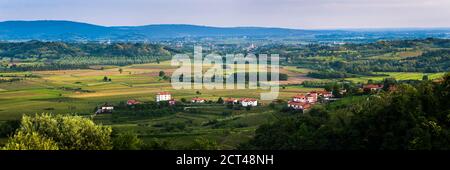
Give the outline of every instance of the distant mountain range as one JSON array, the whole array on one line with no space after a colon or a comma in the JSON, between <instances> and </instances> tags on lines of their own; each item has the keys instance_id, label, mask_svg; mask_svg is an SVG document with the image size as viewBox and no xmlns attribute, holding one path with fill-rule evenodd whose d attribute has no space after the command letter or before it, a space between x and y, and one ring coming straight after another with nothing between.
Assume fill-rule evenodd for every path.
<instances>
[{"instance_id":1,"label":"distant mountain range","mask_svg":"<svg viewBox=\"0 0 450 170\"><path fill-rule=\"evenodd\" d=\"M0 22L0 40L5 41L23 41L32 40L55 41L136 41L157 40L181 38L220 37L263 37L267 38L274 37L304 39L322 41L339 41L363 39L387 39L410 38L425 38L429 37L440 38L450 38L450 29L445 28L435 29L389 29L341 30L310 30L277 28L253 27L216 27L192 25L172 24L149 25L141 26L117 26L109 27L77 22L66 21L41 20L43 21L8 21Z\"/></svg>"}]
</instances>

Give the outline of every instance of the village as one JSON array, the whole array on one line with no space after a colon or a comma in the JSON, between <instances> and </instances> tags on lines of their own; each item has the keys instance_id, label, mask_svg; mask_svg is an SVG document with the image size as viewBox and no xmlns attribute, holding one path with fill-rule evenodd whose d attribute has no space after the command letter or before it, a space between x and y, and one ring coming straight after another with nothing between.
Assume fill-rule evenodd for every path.
<instances>
[{"instance_id":1,"label":"village","mask_svg":"<svg viewBox=\"0 0 450 170\"><path fill-rule=\"evenodd\" d=\"M287 103L287 108L294 110L304 113L310 109L316 104L328 102L333 101L338 99L334 97L333 93L325 90L321 91L312 91L302 94L298 94L292 97ZM229 97L224 99L220 98L218 102L225 105L239 106L248 108L252 107L256 107L260 105L257 99L253 98L235 98ZM155 94L155 102L158 103L163 102L167 102L168 106L173 106L177 104L177 101L175 100L170 92L159 92ZM359 89L367 93L379 92L383 87L383 85L375 84L365 84ZM114 110L114 105L107 104L99 106L95 114L112 113ZM200 97L193 97L190 101L191 104L208 104L208 99ZM126 102L126 106L132 106L142 104L143 102L133 99L131 99ZM341 94L345 93L345 90L339 90ZM187 103L188 101L182 102Z\"/></svg>"}]
</instances>

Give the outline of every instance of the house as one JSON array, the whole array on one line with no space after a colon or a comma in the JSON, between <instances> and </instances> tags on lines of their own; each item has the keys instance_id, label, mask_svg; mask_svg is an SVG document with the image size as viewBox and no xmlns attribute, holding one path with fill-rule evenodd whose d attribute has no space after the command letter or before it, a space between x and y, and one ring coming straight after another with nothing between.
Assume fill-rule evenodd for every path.
<instances>
[{"instance_id":1,"label":"house","mask_svg":"<svg viewBox=\"0 0 450 170\"><path fill-rule=\"evenodd\" d=\"M333 97L333 96L332 92L325 91L321 91L320 93L319 91L319 95L323 97L323 98L327 100Z\"/></svg>"},{"instance_id":2,"label":"house","mask_svg":"<svg viewBox=\"0 0 450 170\"><path fill-rule=\"evenodd\" d=\"M141 102L136 100L128 100L127 103L127 105L131 106L134 105L141 104Z\"/></svg>"},{"instance_id":3,"label":"house","mask_svg":"<svg viewBox=\"0 0 450 170\"><path fill-rule=\"evenodd\" d=\"M195 97L191 99L191 103L205 103L206 101L206 99L197 97Z\"/></svg>"},{"instance_id":4,"label":"house","mask_svg":"<svg viewBox=\"0 0 450 170\"><path fill-rule=\"evenodd\" d=\"M307 100L309 103L313 103L317 102L318 98L318 93L316 91L312 91L308 93L307 94Z\"/></svg>"},{"instance_id":5,"label":"house","mask_svg":"<svg viewBox=\"0 0 450 170\"><path fill-rule=\"evenodd\" d=\"M366 84L368 85L363 85L363 90L367 92L368 91L377 91L382 89L383 87L383 85L373 84Z\"/></svg>"},{"instance_id":6,"label":"house","mask_svg":"<svg viewBox=\"0 0 450 170\"><path fill-rule=\"evenodd\" d=\"M306 102L307 100L305 95L296 95L294 96L293 96L292 100L295 102Z\"/></svg>"},{"instance_id":7,"label":"house","mask_svg":"<svg viewBox=\"0 0 450 170\"><path fill-rule=\"evenodd\" d=\"M289 101L288 103L288 107L292 108L296 110L309 110L307 109L311 108L311 104L303 102L301 102Z\"/></svg>"},{"instance_id":8,"label":"house","mask_svg":"<svg viewBox=\"0 0 450 170\"><path fill-rule=\"evenodd\" d=\"M241 98L239 101L239 102L243 107L252 106L257 106L258 102L256 99L252 98Z\"/></svg>"},{"instance_id":9,"label":"house","mask_svg":"<svg viewBox=\"0 0 450 170\"><path fill-rule=\"evenodd\" d=\"M293 102L308 103L313 103L317 102L317 96L318 96L317 92L312 92L314 93L309 93L306 95L301 94L299 95L294 96L292 99Z\"/></svg>"},{"instance_id":10,"label":"house","mask_svg":"<svg viewBox=\"0 0 450 170\"><path fill-rule=\"evenodd\" d=\"M172 97L170 93L168 92L160 92L156 94L156 100L154 101L158 102L163 101L168 101L172 100Z\"/></svg>"},{"instance_id":11,"label":"house","mask_svg":"<svg viewBox=\"0 0 450 170\"><path fill-rule=\"evenodd\" d=\"M107 104L105 104L101 106L95 113L95 114L108 113L112 113L114 109L114 106Z\"/></svg>"},{"instance_id":12,"label":"house","mask_svg":"<svg viewBox=\"0 0 450 170\"><path fill-rule=\"evenodd\" d=\"M307 95L306 99L307 101L307 103L313 103L317 102L317 96Z\"/></svg>"}]
</instances>

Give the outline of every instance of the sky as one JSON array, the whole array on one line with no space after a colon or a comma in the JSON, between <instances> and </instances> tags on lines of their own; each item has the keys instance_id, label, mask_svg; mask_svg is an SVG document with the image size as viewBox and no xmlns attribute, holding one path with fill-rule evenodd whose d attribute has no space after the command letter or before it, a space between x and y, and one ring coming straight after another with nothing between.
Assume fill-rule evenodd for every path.
<instances>
[{"instance_id":1,"label":"sky","mask_svg":"<svg viewBox=\"0 0 450 170\"><path fill-rule=\"evenodd\" d=\"M395 28L418 27L450 27L450 0L0 0L0 21L13 20L69 20L107 26L127 26L157 24L189 24L228 27L237 26L256 26L313 29L358 28Z\"/></svg>"}]
</instances>

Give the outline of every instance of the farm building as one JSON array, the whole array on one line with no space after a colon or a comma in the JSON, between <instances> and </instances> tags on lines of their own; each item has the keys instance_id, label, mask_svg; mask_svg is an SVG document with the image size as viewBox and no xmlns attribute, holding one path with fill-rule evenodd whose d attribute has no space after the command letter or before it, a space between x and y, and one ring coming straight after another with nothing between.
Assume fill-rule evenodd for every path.
<instances>
[{"instance_id":1,"label":"farm building","mask_svg":"<svg viewBox=\"0 0 450 170\"><path fill-rule=\"evenodd\" d=\"M373 84L366 84L368 85L363 85L363 90L366 91L377 91L382 89L383 87L383 85Z\"/></svg>"},{"instance_id":2,"label":"farm building","mask_svg":"<svg viewBox=\"0 0 450 170\"><path fill-rule=\"evenodd\" d=\"M297 102L306 102L307 100L306 101L306 96L304 95L295 95L294 97L293 95L292 101Z\"/></svg>"},{"instance_id":3,"label":"farm building","mask_svg":"<svg viewBox=\"0 0 450 170\"><path fill-rule=\"evenodd\" d=\"M307 95L301 94L293 96L291 101L288 102L288 107L298 110L305 110L309 109L312 105L318 102L318 97L320 96L324 98L326 100L330 100L333 96L331 92L326 91L322 91L316 92L317 91L313 91L306 94Z\"/></svg>"},{"instance_id":4,"label":"farm building","mask_svg":"<svg viewBox=\"0 0 450 170\"><path fill-rule=\"evenodd\" d=\"M257 106L258 102L256 99L252 98L241 98L239 101L239 102L243 107L252 106Z\"/></svg>"},{"instance_id":5,"label":"farm building","mask_svg":"<svg viewBox=\"0 0 450 170\"><path fill-rule=\"evenodd\" d=\"M112 113L114 109L114 106L107 104L105 104L101 106L95 113L96 114L108 113Z\"/></svg>"},{"instance_id":6,"label":"farm building","mask_svg":"<svg viewBox=\"0 0 450 170\"><path fill-rule=\"evenodd\" d=\"M320 96L321 96L325 99L327 100L333 97L333 96L332 92L324 91L320 92L319 91Z\"/></svg>"},{"instance_id":7,"label":"farm building","mask_svg":"<svg viewBox=\"0 0 450 170\"><path fill-rule=\"evenodd\" d=\"M225 99L224 100L224 104L239 104L243 106L243 107L252 106L257 106L258 104L258 103L257 99L251 98L238 98L240 99L232 98L227 98Z\"/></svg>"},{"instance_id":8,"label":"farm building","mask_svg":"<svg viewBox=\"0 0 450 170\"><path fill-rule=\"evenodd\" d=\"M288 103L288 107L292 108L296 110L306 110L310 108L311 106L311 104L303 102L299 102L289 101Z\"/></svg>"},{"instance_id":9,"label":"farm building","mask_svg":"<svg viewBox=\"0 0 450 170\"><path fill-rule=\"evenodd\" d=\"M307 100L309 103L313 103L317 102L318 98L318 94L319 95L316 91L312 91L312 92L307 93Z\"/></svg>"},{"instance_id":10,"label":"farm building","mask_svg":"<svg viewBox=\"0 0 450 170\"><path fill-rule=\"evenodd\" d=\"M168 92L160 92L156 94L156 100L154 101L158 102L163 101L168 101L172 100L172 97L170 93Z\"/></svg>"}]
</instances>

